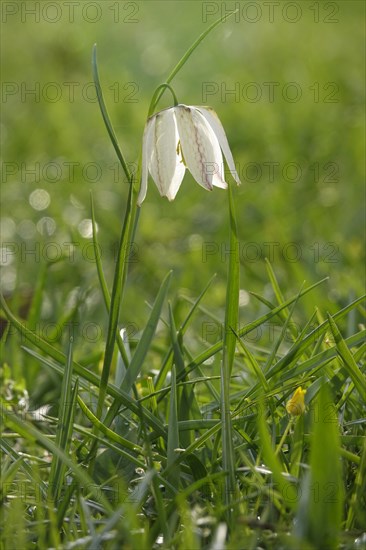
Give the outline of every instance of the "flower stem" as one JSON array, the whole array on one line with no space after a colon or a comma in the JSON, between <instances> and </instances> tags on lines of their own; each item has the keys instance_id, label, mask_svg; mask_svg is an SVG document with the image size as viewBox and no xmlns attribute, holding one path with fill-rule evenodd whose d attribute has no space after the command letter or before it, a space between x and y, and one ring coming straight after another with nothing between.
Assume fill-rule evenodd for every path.
<instances>
[{"instance_id":1,"label":"flower stem","mask_svg":"<svg viewBox=\"0 0 366 550\"><path fill-rule=\"evenodd\" d=\"M238 329L239 301L239 268L238 245L236 218L231 185L229 185L228 194L230 241L230 249L226 301L225 324L223 355L221 370L221 406L222 452L223 469L227 472L225 483L224 501L227 507L227 521L231 524L233 519L230 504L236 496L235 469L235 461L230 407L230 382L232 369L234 361L236 338L235 334Z\"/></svg>"},{"instance_id":2,"label":"flower stem","mask_svg":"<svg viewBox=\"0 0 366 550\"><path fill-rule=\"evenodd\" d=\"M290 430L294 423L295 419L295 417L290 417L289 421L285 430L277 447L275 451L275 452L276 457L279 453Z\"/></svg>"},{"instance_id":3,"label":"flower stem","mask_svg":"<svg viewBox=\"0 0 366 550\"><path fill-rule=\"evenodd\" d=\"M155 91L152 98L149 109L148 114L148 118L152 115L157 105L159 100L166 89L169 89L173 96L174 102L174 106L178 106L178 101L175 93L173 89L169 84L165 83L159 85L157 89ZM159 99L157 99L158 97L159 95Z\"/></svg>"},{"instance_id":4,"label":"flower stem","mask_svg":"<svg viewBox=\"0 0 366 550\"><path fill-rule=\"evenodd\" d=\"M98 74L96 55L96 45L93 49L92 63L94 80L97 92L98 101L104 122L113 145L122 167L129 182L129 192L124 220L120 238L110 302L107 336L97 405L96 415L98 419L102 418L103 410L117 336L120 308L127 275L128 265L128 256L134 236L138 217L137 210L137 191L134 185L134 176L129 169L119 146L104 102L103 96ZM90 449L89 460L89 470L93 470L97 447L96 441ZM141 169L141 161L139 164L136 176L139 182ZM95 432L98 430L93 428Z\"/></svg>"}]
</instances>

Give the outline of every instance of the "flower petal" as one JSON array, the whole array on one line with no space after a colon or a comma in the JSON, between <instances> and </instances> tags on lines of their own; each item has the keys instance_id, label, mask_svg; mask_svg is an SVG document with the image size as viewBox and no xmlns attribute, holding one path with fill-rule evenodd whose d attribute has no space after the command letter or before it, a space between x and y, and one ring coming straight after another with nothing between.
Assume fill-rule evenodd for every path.
<instances>
[{"instance_id":1,"label":"flower petal","mask_svg":"<svg viewBox=\"0 0 366 550\"><path fill-rule=\"evenodd\" d=\"M227 164L234 179L239 186L241 182L237 173L232 155L225 132L223 127L216 113L212 109L204 107L196 107L199 111L205 118L211 127L215 134L226 159Z\"/></svg>"},{"instance_id":2,"label":"flower petal","mask_svg":"<svg viewBox=\"0 0 366 550\"><path fill-rule=\"evenodd\" d=\"M145 126L143 138L142 151L142 163L141 182L137 205L140 207L146 196L147 191L148 173L148 167L149 163L152 153L153 140L155 124L155 116L150 118L149 118Z\"/></svg>"},{"instance_id":3,"label":"flower petal","mask_svg":"<svg viewBox=\"0 0 366 550\"><path fill-rule=\"evenodd\" d=\"M161 196L166 196L170 200L174 199L184 176L185 168L178 144L179 140L177 126L173 109L166 109L155 116L156 121L154 129L153 148L151 156L149 160L149 170L159 190Z\"/></svg>"},{"instance_id":4,"label":"flower petal","mask_svg":"<svg viewBox=\"0 0 366 550\"><path fill-rule=\"evenodd\" d=\"M214 185L225 189L227 185L223 178L223 161L220 146L217 137L209 124L203 115L194 107L183 105L179 105L174 108L184 161L187 167L196 181L202 186L211 191Z\"/></svg>"}]
</instances>

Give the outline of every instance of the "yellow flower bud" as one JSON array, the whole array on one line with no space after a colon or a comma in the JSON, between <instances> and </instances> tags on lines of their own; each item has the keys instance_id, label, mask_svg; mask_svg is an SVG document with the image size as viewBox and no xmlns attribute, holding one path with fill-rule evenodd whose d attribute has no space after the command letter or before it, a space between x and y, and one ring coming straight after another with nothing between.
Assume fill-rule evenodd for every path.
<instances>
[{"instance_id":1,"label":"yellow flower bud","mask_svg":"<svg viewBox=\"0 0 366 550\"><path fill-rule=\"evenodd\" d=\"M300 386L299 388L297 388L295 392L289 401L287 402L286 407L287 412L292 415L297 416L303 414L305 410L305 406L304 397L306 390L303 390Z\"/></svg>"}]
</instances>

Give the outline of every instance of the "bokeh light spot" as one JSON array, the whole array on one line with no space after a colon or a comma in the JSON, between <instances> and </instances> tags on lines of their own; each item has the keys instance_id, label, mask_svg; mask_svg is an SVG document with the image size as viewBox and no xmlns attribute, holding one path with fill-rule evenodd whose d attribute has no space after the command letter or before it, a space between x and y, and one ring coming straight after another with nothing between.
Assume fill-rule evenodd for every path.
<instances>
[{"instance_id":1,"label":"bokeh light spot","mask_svg":"<svg viewBox=\"0 0 366 550\"><path fill-rule=\"evenodd\" d=\"M29 198L29 202L32 208L39 211L44 210L50 205L51 199L49 194L46 190L42 189L36 189L30 194Z\"/></svg>"},{"instance_id":2,"label":"bokeh light spot","mask_svg":"<svg viewBox=\"0 0 366 550\"><path fill-rule=\"evenodd\" d=\"M15 221L11 218L7 217L5 217L1 219L0 224L0 232L2 236L2 239L5 240L11 238L15 234L16 230L16 225Z\"/></svg>"},{"instance_id":3,"label":"bokeh light spot","mask_svg":"<svg viewBox=\"0 0 366 550\"><path fill-rule=\"evenodd\" d=\"M78 229L81 236L85 238L91 238L92 236L92 223L91 219L83 219L78 225Z\"/></svg>"},{"instance_id":4,"label":"bokeh light spot","mask_svg":"<svg viewBox=\"0 0 366 550\"><path fill-rule=\"evenodd\" d=\"M18 225L17 230L18 235L24 239L33 239L36 233L36 227L33 221L28 219L25 219Z\"/></svg>"},{"instance_id":5,"label":"bokeh light spot","mask_svg":"<svg viewBox=\"0 0 366 550\"><path fill-rule=\"evenodd\" d=\"M48 236L53 235L56 229L56 223L54 219L50 217L43 217L38 221L36 226L38 231L41 235L45 235Z\"/></svg>"}]
</instances>

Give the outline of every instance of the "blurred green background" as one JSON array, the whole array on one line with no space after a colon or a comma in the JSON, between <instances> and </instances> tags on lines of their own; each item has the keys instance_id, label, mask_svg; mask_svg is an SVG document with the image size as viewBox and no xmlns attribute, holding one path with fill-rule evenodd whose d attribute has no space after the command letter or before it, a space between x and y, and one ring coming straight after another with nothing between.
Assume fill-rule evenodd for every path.
<instances>
[{"instance_id":1,"label":"blurred green background","mask_svg":"<svg viewBox=\"0 0 366 550\"><path fill-rule=\"evenodd\" d=\"M247 293L252 290L271 298L264 258L269 256L286 297L296 293L305 279L309 285L328 275L330 279L303 302L304 317L311 314L315 305L333 312L363 291L364 243L363 239L364 131L364 2L216 2L174 1L106 2L2 2L2 241L2 289L24 317L44 264L48 262L41 314L43 322L56 323L80 297L79 323L93 322L105 328L106 318L91 247L90 190L94 197L103 262L109 284L112 280L114 259L124 213L128 189L102 121L91 81L91 49L97 42L99 71L110 116L123 151L129 163L136 163L140 152L142 133L151 96L189 46L216 19L236 7L240 10L208 36L172 83L180 102L193 105L207 104L215 109L225 128L243 184L235 192L241 250L241 323L258 316L259 304ZM175 270L171 296L176 304L179 296L197 297L215 272L217 276L204 305L223 320L226 283L228 227L226 193L218 188L210 194L197 185L188 173L174 203L160 198L152 180L142 209L131 259L128 285L120 324L130 324L132 336L143 326L149 311L145 301L151 303L167 270ZM103 337L98 333L86 343L102 349ZM168 93L161 102L161 109L172 104Z\"/></svg>"}]
</instances>

